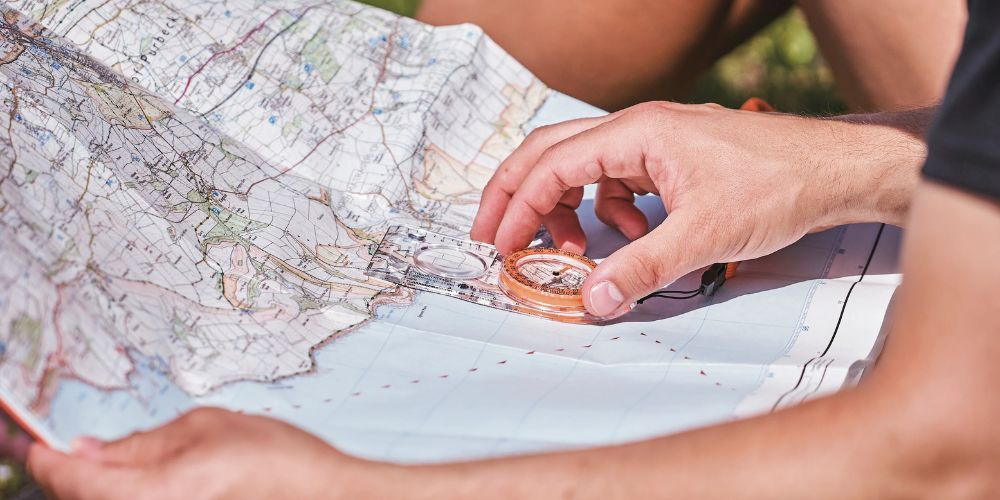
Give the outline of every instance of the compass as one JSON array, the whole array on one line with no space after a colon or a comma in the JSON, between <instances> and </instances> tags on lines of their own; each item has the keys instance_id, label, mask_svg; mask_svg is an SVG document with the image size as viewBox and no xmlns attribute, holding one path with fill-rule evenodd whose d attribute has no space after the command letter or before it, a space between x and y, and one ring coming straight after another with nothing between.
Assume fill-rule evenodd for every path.
<instances>
[{"instance_id":1,"label":"compass","mask_svg":"<svg viewBox=\"0 0 1000 500\"><path fill-rule=\"evenodd\" d=\"M500 289L509 297L522 304L543 311L559 315L577 316L586 314L582 294L582 286L587 277L598 265L587 257L556 249L544 248L530 248L510 254L504 261L499 278Z\"/></svg>"}]
</instances>

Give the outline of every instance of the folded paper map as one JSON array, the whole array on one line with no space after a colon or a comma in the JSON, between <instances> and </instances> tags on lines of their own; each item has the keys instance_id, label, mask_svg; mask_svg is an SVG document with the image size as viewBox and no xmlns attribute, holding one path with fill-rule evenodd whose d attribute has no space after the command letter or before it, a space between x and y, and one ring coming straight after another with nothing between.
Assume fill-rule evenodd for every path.
<instances>
[{"instance_id":1,"label":"folded paper map","mask_svg":"<svg viewBox=\"0 0 1000 500\"><path fill-rule=\"evenodd\" d=\"M42 440L61 448L79 434L112 438L167 422L191 407L212 405L285 419L356 455L405 462L447 460L627 441L780 408L855 382L877 351L879 329L893 289L896 233L878 226L851 226L818 234L768 258L749 263L714 297L674 303L647 303L619 323L597 326L559 324L400 287L363 274L387 227L403 225L466 238L484 183L532 127L555 118L572 118L591 111L548 89L472 25L436 28L348 1L18 0L0 6L0 395L4 408ZM593 240L614 246L617 236L591 219L585 222Z\"/></svg>"}]
</instances>

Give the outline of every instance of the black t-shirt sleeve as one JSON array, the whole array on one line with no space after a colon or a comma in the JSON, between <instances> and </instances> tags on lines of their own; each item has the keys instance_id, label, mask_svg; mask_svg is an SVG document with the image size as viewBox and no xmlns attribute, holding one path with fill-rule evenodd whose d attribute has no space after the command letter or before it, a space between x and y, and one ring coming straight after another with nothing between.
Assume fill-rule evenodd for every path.
<instances>
[{"instance_id":1,"label":"black t-shirt sleeve","mask_svg":"<svg viewBox=\"0 0 1000 500\"><path fill-rule=\"evenodd\" d=\"M928 158L923 171L924 177L989 197L1000 199L1000 0L969 0L969 18L962 50L953 72L945 98L928 133Z\"/></svg>"}]
</instances>

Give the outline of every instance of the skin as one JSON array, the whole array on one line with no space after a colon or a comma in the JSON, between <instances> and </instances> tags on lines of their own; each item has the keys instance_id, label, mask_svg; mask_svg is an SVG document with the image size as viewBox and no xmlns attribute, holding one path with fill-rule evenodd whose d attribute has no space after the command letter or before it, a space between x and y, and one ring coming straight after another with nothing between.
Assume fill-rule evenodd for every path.
<instances>
[{"instance_id":1,"label":"skin","mask_svg":"<svg viewBox=\"0 0 1000 500\"><path fill-rule=\"evenodd\" d=\"M35 444L27 461L37 480L56 498L337 498L380 497L441 498L529 496L579 498L687 497L796 498L990 498L1000 494L994 472L1000 465L1000 432L993 423L1000 408L987 382L997 378L999 316L980 313L1000 309L991 287L1000 277L996 266L981 266L1000 253L1000 208L996 203L934 184L922 184L910 209L924 147L920 140L929 110L815 120L654 103L596 120L572 122L538 132L511 158L489 188L475 233L511 249L528 227L545 221L563 247L583 251L586 243L569 209L579 203L579 183L599 182L598 216L637 241L605 262L587 284L587 308L607 307L612 282L622 302L710 262L763 256L814 229L856 221L910 222L903 265L906 275L891 341L876 373L863 386L769 415L624 446L468 463L407 467L363 461L340 453L310 435L281 422L211 409L197 410L164 427L111 443L82 438L69 456ZM546 25L551 16L481 16L492 3L476 0L426 0L421 16L441 23L476 20L553 86L613 110L644 99L681 96L696 74L787 5L747 2L658 3L668 21L648 22L648 5L639 13L639 2L591 2L584 8L564 9L555 1L520 9L505 4L502 13L555 10L561 25ZM937 101L958 46L964 9L959 1L911 0L904 16L876 2L801 1L843 91L856 109L895 109ZM646 220L631 205L634 193L658 192L671 212L670 221L646 237ZM557 182L542 185L537 200L512 187L514 179ZM593 27L607 21L617 37L586 40ZM887 44L886 40L914 40L914 46ZM961 343L940 332L962 331ZM642 269L616 278L615 269ZM281 481L259 471L280 471ZM527 217L510 223L510 212ZM712 481L724 470L728 481ZM627 20L630 30L613 30Z\"/></svg>"},{"instance_id":2,"label":"skin","mask_svg":"<svg viewBox=\"0 0 1000 500\"><path fill-rule=\"evenodd\" d=\"M803 11L827 61L830 65L840 93L855 111L898 110L933 105L939 102L961 45L967 16L965 0L802 0L797 3Z\"/></svg>"},{"instance_id":3,"label":"skin","mask_svg":"<svg viewBox=\"0 0 1000 500\"><path fill-rule=\"evenodd\" d=\"M838 120L812 120L780 115L741 113L710 107L649 106L638 109L635 120L656 117L663 141L684 129L696 140L707 141L697 121L708 116L716 140L690 147L703 152L699 161L680 161L681 150L661 157L630 151L641 144L646 154L658 146L641 136L637 139L607 134L638 134L636 124L586 135L563 153L574 158L598 158L602 171L629 172L631 184L660 188L668 203L675 196L696 198L702 184L679 181L734 157L748 167L724 170L740 182L723 185L723 193L756 192L763 212L746 215L767 227L695 217L707 240L689 247L704 251L717 247L751 252L781 245L810 228L868 219L907 223L903 265L905 276L888 345L876 370L861 386L767 415L627 445L475 462L409 467L363 461L337 452L312 436L278 421L215 410L198 410L165 427L108 444L88 439L78 441L69 456L37 445L31 448L28 465L38 481L56 498L361 498L543 498L994 498L1000 494L1000 428L994 424L1000 409L992 384L999 377L1000 315L985 313L1000 310L1000 296L992 292L1000 277L1000 266L989 265L1000 252L1000 207L999 203L925 181L912 188L922 149L917 138L925 120L918 114L864 116ZM777 183L768 170L772 161L793 172L800 168L829 182L796 182L797 173ZM537 225L537 217L509 227L512 235ZM746 204L726 208L730 215L745 212ZM568 177L561 182L568 192L575 183ZM502 226L493 217L476 223ZM784 129L785 135L767 133L772 126ZM780 199L795 199L793 207L776 202ZM781 196L769 198L766 190L780 191ZM504 198L494 188L490 200ZM703 151L721 151L706 159ZM604 124L628 117L623 113Z\"/></svg>"},{"instance_id":4,"label":"skin","mask_svg":"<svg viewBox=\"0 0 1000 500\"><path fill-rule=\"evenodd\" d=\"M612 318L628 310L627 305L695 270L716 262L742 261L773 253L815 230L839 224L868 221L902 224L925 153L921 135L931 115L929 110L857 116L825 120L731 110L712 105L690 106L663 102L643 104L605 117L566 122L534 131L502 165L486 187L471 234L474 239L495 244L504 255L526 246L541 223L547 227L558 247L582 254L587 244L575 211L583 196L583 186L597 182L596 216L635 241L604 260L584 283L584 303L593 315ZM646 219L634 205L634 194L658 193L671 217L649 233ZM892 156L884 153L887 144L893 145Z\"/></svg>"},{"instance_id":5,"label":"skin","mask_svg":"<svg viewBox=\"0 0 1000 500\"><path fill-rule=\"evenodd\" d=\"M720 57L789 8L791 1L703 0L698 2L626 0L591 0L584 2L569 0L506 0L502 2L487 0L422 0L416 18L429 24L444 25L470 22L479 25L504 48L553 88L606 109L618 109L647 100L682 98L690 89L698 75L707 69Z\"/></svg>"},{"instance_id":6,"label":"skin","mask_svg":"<svg viewBox=\"0 0 1000 500\"><path fill-rule=\"evenodd\" d=\"M590 0L586 2L567 0L422 0L417 19L436 25L470 22L482 26L498 43L553 88L608 110L618 110L647 100L684 100L696 78L724 55L795 4L802 9L832 70L840 92L854 110L894 110L933 105L942 97L948 75L960 47L966 16L964 0L889 0L876 2L863 0L704 0L696 1Z\"/></svg>"}]
</instances>

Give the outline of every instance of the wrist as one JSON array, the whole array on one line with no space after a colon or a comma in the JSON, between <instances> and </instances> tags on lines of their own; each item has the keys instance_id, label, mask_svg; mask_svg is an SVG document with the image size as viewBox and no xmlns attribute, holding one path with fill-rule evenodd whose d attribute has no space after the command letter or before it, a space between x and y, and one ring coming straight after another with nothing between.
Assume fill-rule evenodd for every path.
<instances>
[{"instance_id":1,"label":"wrist","mask_svg":"<svg viewBox=\"0 0 1000 500\"><path fill-rule=\"evenodd\" d=\"M826 212L820 219L820 227L863 222L879 222L902 226L906 218L912 197L920 178L920 171L926 156L926 147L923 138L923 128L931 115L926 112L926 120L908 113L893 114L857 115L823 120L830 129L823 134L829 141L827 150L811 155L822 154L828 158L814 158L813 163L827 170L828 175L820 177L830 184L819 188L826 199Z\"/></svg>"}]
</instances>

